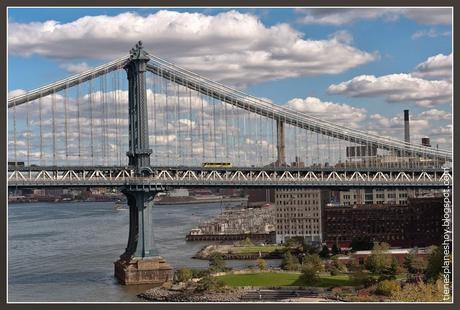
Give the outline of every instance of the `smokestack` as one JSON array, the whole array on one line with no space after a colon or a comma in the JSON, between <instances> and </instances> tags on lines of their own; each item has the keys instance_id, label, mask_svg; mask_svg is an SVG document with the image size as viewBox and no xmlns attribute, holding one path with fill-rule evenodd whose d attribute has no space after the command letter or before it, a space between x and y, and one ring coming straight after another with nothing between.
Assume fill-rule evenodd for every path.
<instances>
[{"instance_id":1,"label":"smokestack","mask_svg":"<svg viewBox=\"0 0 460 310\"><path fill-rule=\"evenodd\" d=\"M410 143L410 138L409 121L409 110L404 110L404 139L406 143Z\"/></svg>"}]
</instances>

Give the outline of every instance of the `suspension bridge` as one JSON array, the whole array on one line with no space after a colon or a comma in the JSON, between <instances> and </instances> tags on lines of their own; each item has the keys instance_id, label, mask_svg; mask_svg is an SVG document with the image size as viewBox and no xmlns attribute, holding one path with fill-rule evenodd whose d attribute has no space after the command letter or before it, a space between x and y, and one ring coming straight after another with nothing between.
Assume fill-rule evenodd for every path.
<instances>
[{"instance_id":1,"label":"suspension bridge","mask_svg":"<svg viewBox=\"0 0 460 310\"><path fill-rule=\"evenodd\" d=\"M33 90L12 95L8 99L8 124L9 130L8 159L8 188L101 186L119 188L127 196L130 209L130 231L127 249L115 266L117 277L124 283L139 283L168 276L167 263L156 261L156 271L164 267L165 272L141 276L139 266L133 267L132 258L156 257L151 247L152 239L146 207L158 191L176 187L319 187L339 188L360 187L407 187L438 188L444 186L444 179L451 179L452 152L342 126L247 94L184 69L146 52L140 41L128 55L84 72Z\"/></svg>"}]
</instances>

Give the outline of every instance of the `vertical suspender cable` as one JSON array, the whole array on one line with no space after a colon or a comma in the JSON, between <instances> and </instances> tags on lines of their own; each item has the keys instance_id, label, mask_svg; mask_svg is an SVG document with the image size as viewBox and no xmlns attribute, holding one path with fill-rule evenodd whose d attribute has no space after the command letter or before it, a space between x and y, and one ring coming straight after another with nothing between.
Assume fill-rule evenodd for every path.
<instances>
[{"instance_id":1,"label":"vertical suspender cable","mask_svg":"<svg viewBox=\"0 0 460 310\"><path fill-rule=\"evenodd\" d=\"M27 120L26 118L27 126L27 136L26 134L27 142L27 166L31 167L30 166L30 137L31 133L30 126L30 109L26 109L27 111Z\"/></svg>"},{"instance_id":2,"label":"vertical suspender cable","mask_svg":"<svg viewBox=\"0 0 460 310\"><path fill-rule=\"evenodd\" d=\"M192 111L192 91L190 87L189 90L189 129L190 147L190 161L188 162L192 163L193 159L193 130Z\"/></svg>"},{"instance_id":3,"label":"vertical suspender cable","mask_svg":"<svg viewBox=\"0 0 460 310\"><path fill-rule=\"evenodd\" d=\"M17 101L13 100L13 144L14 156L15 166L17 166L17 144L16 125L16 102Z\"/></svg>"},{"instance_id":4,"label":"vertical suspender cable","mask_svg":"<svg viewBox=\"0 0 460 310\"><path fill-rule=\"evenodd\" d=\"M77 126L78 138L77 136L78 142L78 162L81 166L81 126L80 121L81 123L80 116L80 83L77 84L76 92L76 96L77 114Z\"/></svg>"},{"instance_id":5,"label":"vertical suspender cable","mask_svg":"<svg viewBox=\"0 0 460 310\"><path fill-rule=\"evenodd\" d=\"M55 114L55 91L54 89L51 97L52 105L52 142L53 160L53 165L56 166L56 133Z\"/></svg>"},{"instance_id":6,"label":"vertical suspender cable","mask_svg":"<svg viewBox=\"0 0 460 310\"><path fill-rule=\"evenodd\" d=\"M88 96L89 100L89 104L90 122L90 148L91 164L94 165L94 151L93 124L93 118L92 93L93 95L92 88L92 79L90 79L89 82L89 92Z\"/></svg>"},{"instance_id":7,"label":"vertical suspender cable","mask_svg":"<svg viewBox=\"0 0 460 310\"><path fill-rule=\"evenodd\" d=\"M68 83L64 91L64 122L65 132L64 130L65 138L65 150L66 162L68 159L69 154L68 149L68 122L67 113L68 95Z\"/></svg>"},{"instance_id":8,"label":"vertical suspender cable","mask_svg":"<svg viewBox=\"0 0 460 310\"><path fill-rule=\"evenodd\" d=\"M39 124L40 142L40 165L43 165L43 137L42 118L42 97L40 93L39 102Z\"/></svg>"}]
</instances>

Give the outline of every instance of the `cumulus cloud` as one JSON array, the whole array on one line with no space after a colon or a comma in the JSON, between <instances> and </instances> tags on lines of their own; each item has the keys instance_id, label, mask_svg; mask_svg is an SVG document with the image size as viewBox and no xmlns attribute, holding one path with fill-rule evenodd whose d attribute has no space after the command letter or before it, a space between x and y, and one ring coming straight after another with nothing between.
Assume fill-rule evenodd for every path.
<instances>
[{"instance_id":1,"label":"cumulus cloud","mask_svg":"<svg viewBox=\"0 0 460 310\"><path fill-rule=\"evenodd\" d=\"M391 103L396 102L414 102L418 105L427 107L437 104L450 103L452 99L452 83L442 80L426 80L407 74L391 74L378 77L371 75L361 75L347 81L337 84L333 84L329 86L328 91L331 94L340 94L352 97L384 97L386 101Z\"/></svg>"},{"instance_id":2,"label":"cumulus cloud","mask_svg":"<svg viewBox=\"0 0 460 310\"><path fill-rule=\"evenodd\" d=\"M367 111L362 108L358 108L345 104L322 101L318 98L314 97L308 97L304 99L300 98L295 98L288 101L287 106L300 112L324 119L324 120L336 122L346 126L355 127L359 127L361 122L366 118Z\"/></svg>"},{"instance_id":3,"label":"cumulus cloud","mask_svg":"<svg viewBox=\"0 0 460 310\"><path fill-rule=\"evenodd\" d=\"M374 60L377 56L349 45L350 37L343 39L332 38L321 40L307 39L287 24L264 25L258 17L233 10L215 15L207 15L199 13L184 13L162 10L144 17L136 13L128 12L113 16L86 16L67 23L50 20L43 22L19 23L13 22L9 24L9 53L25 56L36 55L61 59L88 58L109 60L126 54L131 46L139 40L144 41L146 49L157 55L217 80L233 84L245 84L304 75L336 74Z\"/></svg>"},{"instance_id":4,"label":"cumulus cloud","mask_svg":"<svg viewBox=\"0 0 460 310\"><path fill-rule=\"evenodd\" d=\"M304 15L299 20L300 23L309 24L315 24L339 26L340 25L349 24L361 20L371 20L381 18L390 21L398 20L402 16L413 20L422 24L451 24L452 20L452 8L337 8L333 9L327 8L309 8L307 9L296 9Z\"/></svg>"},{"instance_id":5,"label":"cumulus cloud","mask_svg":"<svg viewBox=\"0 0 460 310\"><path fill-rule=\"evenodd\" d=\"M60 65L60 69L61 68L69 72L69 73L76 74L81 73L90 69L92 68L85 62L80 62L82 63L63 63Z\"/></svg>"},{"instance_id":6,"label":"cumulus cloud","mask_svg":"<svg viewBox=\"0 0 460 310\"><path fill-rule=\"evenodd\" d=\"M448 55L440 54L430 57L425 61L417 65L413 74L413 76L421 78L443 78L450 79L452 74L452 53Z\"/></svg>"}]
</instances>

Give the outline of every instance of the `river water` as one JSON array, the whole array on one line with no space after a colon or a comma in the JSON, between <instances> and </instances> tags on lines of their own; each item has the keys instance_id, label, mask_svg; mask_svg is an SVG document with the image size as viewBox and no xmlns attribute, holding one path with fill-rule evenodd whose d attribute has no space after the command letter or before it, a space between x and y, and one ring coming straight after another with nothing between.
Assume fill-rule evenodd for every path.
<instances>
[{"instance_id":1,"label":"river water","mask_svg":"<svg viewBox=\"0 0 460 310\"><path fill-rule=\"evenodd\" d=\"M8 301L13 302L118 302L141 301L135 295L145 290L150 286L122 286L117 283L113 275L113 263L124 250L128 237L129 215L127 210L114 210L112 202L69 202L65 203L44 203L10 204L8 208ZM221 212L221 204L194 204L190 205L155 206L153 210L153 228L157 251L175 268L184 267L205 268L209 262L190 258L207 242L185 242L185 236L188 231L204 219L208 219ZM227 261L227 267L240 268L255 265L255 261ZM269 265L279 265L279 260L272 260Z\"/></svg>"}]
</instances>

